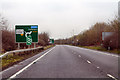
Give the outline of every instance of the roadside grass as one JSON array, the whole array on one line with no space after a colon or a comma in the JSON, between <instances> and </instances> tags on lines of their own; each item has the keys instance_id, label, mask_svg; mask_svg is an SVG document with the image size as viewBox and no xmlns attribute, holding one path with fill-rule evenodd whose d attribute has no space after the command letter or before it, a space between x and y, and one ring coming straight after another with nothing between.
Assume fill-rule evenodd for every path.
<instances>
[{"instance_id":1,"label":"roadside grass","mask_svg":"<svg viewBox=\"0 0 120 80\"><path fill-rule=\"evenodd\" d=\"M8 67L8 66L12 65L16 62L18 62L24 59L24 57L19 56L15 55L17 56L8 56L7 58L3 58L2 61L2 67L3 69Z\"/></svg>"},{"instance_id":2,"label":"roadside grass","mask_svg":"<svg viewBox=\"0 0 120 80\"><path fill-rule=\"evenodd\" d=\"M1 55L5 53L0 53L0 55Z\"/></svg>"},{"instance_id":3,"label":"roadside grass","mask_svg":"<svg viewBox=\"0 0 120 80\"><path fill-rule=\"evenodd\" d=\"M97 50L104 51L106 51L106 49L101 47L102 46L82 46L85 48Z\"/></svg>"},{"instance_id":4,"label":"roadside grass","mask_svg":"<svg viewBox=\"0 0 120 80\"><path fill-rule=\"evenodd\" d=\"M14 55L9 55L6 57L2 58L2 70L3 70L15 64L24 60L33 56L38 53L40 52L34 52L36 53L31 52L33 53L26 54L19 56L20 55L16 55L12 56Z\"/></svg>"},{"instance_id":5,"label":"roadside grass","mask_svg":"<svg viewBox=\"0 0 120 80\"><path fill-rule=\"evenodd\" d=\"M9 67L14 65L15 64L16 64L20 62L33 56L39 53L40 52L33 52L35 53L32 52L30 53L29 53L19 56L21 55L12 55L12 54L7 56L7 57L2 58L2 70L3 70ZM44 47L44 50L45 50L54 46L55 45L51 45ZM39 51L42 52L43 50Z\"/></svg>"},{"instance_id":6,"label":"roadside grass","mask_svg":"<svg viewBox=\"0 0 120 80\"><path fill-rule=\"evenodd\" d=\"M108 50L108 52L113 53L115 53L120 54L120 50L115 49L113 50Z\"/></svg>"},{"instance_id":7,"label":"roadside grass","mask_svg":"<svg viewBox=\"0 0 120 80\"><path fill-rule=\"evenodd\" d=\"M44 50L48 49L54 46L55 45L49 45L45 47L44 46Z\"/></svg>"},{"instance_id":8,"label":"roadside grass","mask_svg":"<svg viewBox=\"0 0 120 80\"><path fill-rule=\"evenodd\" d=\"M120 50L115 49L113 50L108 50L100 46L80 46L78 47L83 47L84 48L96 50L101 51L110 52L108 53L113 53L120 54Z\"/></svg>"}]
</instances>

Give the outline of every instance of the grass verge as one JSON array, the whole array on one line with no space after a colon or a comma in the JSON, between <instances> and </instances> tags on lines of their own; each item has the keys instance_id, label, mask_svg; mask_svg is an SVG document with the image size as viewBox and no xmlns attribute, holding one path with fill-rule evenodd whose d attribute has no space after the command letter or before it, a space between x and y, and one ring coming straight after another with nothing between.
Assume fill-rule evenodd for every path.
<instances>
[{"instance_id":1,"label":"grass verge","mask_svg":"<svg viewBox=\"0 0 120 80\"><path fill-rule=\"evenodd\" d=\"M86 49L91 49L95 50L108 52L113 53L120 54L120 50L115 49L113 50L108 50L100 46L80 46L78 47L88 48Z\"/></svg>"},{"instance_id":2,"label":"grass verge","mask_svg":"<svg viewBox=\"0 0 120 80\"><path fill-rule=\"evenodd\" d=\"M54 46L55 45L49 45L45 47L44 46L44 50L48 49Z\"/></svg>"},{"instance_id":3,"label":"grass verge","mask_svg":"<svg viewBox=\"0 0 120 80\"><path fill-rule=\"evenodd\" d=\"M3 55L5 53L0 53L0 55Z\"/></svg>"}]
</instances>

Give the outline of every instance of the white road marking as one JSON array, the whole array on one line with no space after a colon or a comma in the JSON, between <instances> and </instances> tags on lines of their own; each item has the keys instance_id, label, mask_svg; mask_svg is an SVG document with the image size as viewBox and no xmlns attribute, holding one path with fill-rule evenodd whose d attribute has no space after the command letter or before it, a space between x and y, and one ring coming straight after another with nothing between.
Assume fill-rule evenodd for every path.
<instances>
[{"instance_id":1,"label":"white road marking","mask_svg":"<svg viewBox=\"0 0 120 80\"><path fill-rule=\"evenodd\" d=\"M23 62L29 61L30 58L27 59L15 65L11 66L11 67L0 72L0 74L10 70L18 66L18 64L25 63Z\"/></svg>"},{"instance_id":2,"label":"white road marking","mask_svg":"<svg viewBox=\"0 0 120 80\"><path fill-rule=\"evenodd\" d=\"M32 62L19 71L10 77L8 80L12 78L14 78L19 74L29 67L33 64L35 64L33 63L37 61L46 55L55 48L55 47L51 49L47 52L38 58L36 59Z\"/></svg>"},{"instance_id":3,"label":"white road marking","mask_svg":"<svg viewBox=\"0 0 120 80\"><path fill-rule=\"evenodd\" d=\"M79 47L73 47L75 48L85 50L94 52L106 55L117 57L120 57L117 55L111 54L107 52L98 51L90 49ZM72 47L74 46L69 46Z\"/></svg>"},{"instance_id":4,"label":"white road marking","mask_svg":"<svg viewBox=\"0 0 120 80\"><path fill-rule=\"evenodd\" d=\"M115 77L109 74L107 74L107 76L115 80L117 80Z\"/></svg>"},{"instance_id":5,"label":"white road marking","mask_svg":"<svg viewBox=\"0 0 120 80\"><path fill-rule=\"evenodd\" d=\"M81 55L78 56L81 57Z\"/></svg>"},{"instance_id":6,"label":"white road marking","mask_svg":"<svg viewBox=\"0 0 120 80\"><path fill-rule=\"evenodd\" d=\"M96 67L99 68L101 67Z\"/></svg>"},{"instance_id":7,"label":"white road marking","mask_svg":"<svg viewBox=\"0 0 120 80\"><path fill-rule=\"evenodd\" d=\"M86 61L90 64L92 63L88 60Z\"/></svg>"}]
</instances>

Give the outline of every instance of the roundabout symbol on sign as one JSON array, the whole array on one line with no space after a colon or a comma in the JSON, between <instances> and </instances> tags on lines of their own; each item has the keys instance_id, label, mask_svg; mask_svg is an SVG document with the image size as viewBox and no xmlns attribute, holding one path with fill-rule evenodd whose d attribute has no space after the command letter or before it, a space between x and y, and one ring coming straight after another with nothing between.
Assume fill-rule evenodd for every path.
<instances>
[{"instance_id":1,"label":"roundabout symbol on sign","mask_svg":"<svg viewBox=\"0 0 120 80\"><path fill-rule=\"evenodd\" d=\"M25 32L26 42L27 45L31 45L32 41L32 39L31 35L32 31L28 32Z\"/></svg>"}]
</instances>

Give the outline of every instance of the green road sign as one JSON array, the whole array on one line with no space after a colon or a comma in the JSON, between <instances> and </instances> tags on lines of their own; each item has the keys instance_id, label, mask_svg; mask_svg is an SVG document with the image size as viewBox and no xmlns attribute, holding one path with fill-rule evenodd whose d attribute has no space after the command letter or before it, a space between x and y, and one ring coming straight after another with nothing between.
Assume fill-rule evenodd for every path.
<instances>
[{"instance_id":1,"label":"green road sign","mask_svg":"<svg viewBox=\"0 0 120 80\"><path fill-rule=\"evenodd\" d=\"M33 42L33 43L37 43L38 41L38 25L15 25L15 31L16 39L16 43L27 43L28 45ZM31 37L30 38L30 36L31 36ZM32 42L31 43L31 41L32 41Z\"/></svg>"},{"instance_id":2,"label":"green road sign","mask_svg":"<svg viewBox=\"0 0 120 80\"><path fill-rule=\"evenodd\" d=\"M53 44L54 44L54 39L50 39L50 43Z\"/></svg>"}]
</instances>

